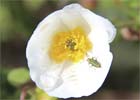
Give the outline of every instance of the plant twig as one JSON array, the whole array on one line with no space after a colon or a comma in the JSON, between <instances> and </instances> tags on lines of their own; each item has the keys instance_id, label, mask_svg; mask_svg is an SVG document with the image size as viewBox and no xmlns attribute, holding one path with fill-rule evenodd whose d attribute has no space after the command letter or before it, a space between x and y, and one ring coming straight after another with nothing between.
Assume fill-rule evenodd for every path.
<instances>
[{"instance_id":1,"label":"plant twig","mask_svg":"<svg viewBox=\"0 0 140 100\"><path fill-rule=\"evenodd\" d=\"M26 86L24 87L23 87L21 91L20 100L25 100L25 98L27 94L28 87Z\"/></svg>"}]
</instances>

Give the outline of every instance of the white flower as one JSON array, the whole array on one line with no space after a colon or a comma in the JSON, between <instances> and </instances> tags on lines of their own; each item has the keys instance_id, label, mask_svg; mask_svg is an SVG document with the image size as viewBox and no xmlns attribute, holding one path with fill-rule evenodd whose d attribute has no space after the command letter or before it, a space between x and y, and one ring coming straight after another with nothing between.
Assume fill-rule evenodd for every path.
<instances>
[{"instance_id":1,"label":"white flower","mask_svg":"<svg viewBox=\"0 0 140 100\"><path fill-rule=\"evenodd\" d=\"M110 51L109 43L113 41L116 33L116 30L112 24L106 19L93 13L87 9L83 8L78 4L72 4L65 7L64 8L53 13L48 16L38 25L30 39L27 46L26 54L28 61L28 65L30 70L30 74L32 79L36 84L40 88L47 92L49 95L61 98L77 97L86 96L90 95L98 90L104 81L109 70L112 60L112 54Z\"/></svg>"}]
</instances>

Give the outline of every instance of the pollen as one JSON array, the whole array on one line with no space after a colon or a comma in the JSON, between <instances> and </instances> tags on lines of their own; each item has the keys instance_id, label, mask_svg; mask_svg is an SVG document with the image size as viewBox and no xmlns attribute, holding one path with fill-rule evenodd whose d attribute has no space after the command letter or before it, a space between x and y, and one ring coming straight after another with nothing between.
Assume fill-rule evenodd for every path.
<instances>
[{"instance_id":1,"label":"pollen","mask_svg":"<svg viewBox=\"0 0 140 100\"><path fill-rule=\"evenodd\" d=\"M54 35L52 39L48 54L51 59L57 63L59 63L63 62L67 60L67 61L71 61L75 63L78 62L85 57L87 52L92 49L92 44L88 38L86 33L85 32L81 27L78 27L76 28L66 32L59 32Z\"/></svg>"}]
</instances>

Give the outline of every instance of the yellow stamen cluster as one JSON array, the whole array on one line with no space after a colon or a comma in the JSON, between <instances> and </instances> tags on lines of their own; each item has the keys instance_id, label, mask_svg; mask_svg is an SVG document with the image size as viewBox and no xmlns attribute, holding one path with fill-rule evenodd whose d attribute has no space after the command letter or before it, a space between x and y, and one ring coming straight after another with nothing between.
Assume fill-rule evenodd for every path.
<instances>
[{"instance_id":1,"label":"yellow stamen cluster","mask_svg":"<svg viewBox=\"0 0 140 100\"><path fill-rule=\"evenodd\" d=\"M87 36L82 28L78 27L74 29L67 32L60 32L56 33L52 39L52 42L48 52L51 59L58 63L60 63L66 60L72 61L73 62L77 62L84 58L88 50L89 51L92 47L92 45Z\"/></svg>"}]
</instances>

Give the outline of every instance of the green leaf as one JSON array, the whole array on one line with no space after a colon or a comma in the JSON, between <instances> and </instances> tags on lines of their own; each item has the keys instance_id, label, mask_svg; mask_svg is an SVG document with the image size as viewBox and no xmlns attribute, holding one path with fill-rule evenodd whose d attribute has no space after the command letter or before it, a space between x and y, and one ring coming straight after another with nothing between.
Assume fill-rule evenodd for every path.
<instances>
[{"instance_id":1,"label":"green leaf","mask_svg":"<svg viewBox=\"0 0 140 100\"><path fill-rule=\"evenodd\" d=\"M7 76L9 82L13 85L15 86L19 86L22 85L30 80L29 71L27 69L23 68L19 68L11 70L8 74L8 78Z\"/></svg>"}]
</instances>

